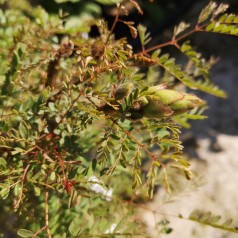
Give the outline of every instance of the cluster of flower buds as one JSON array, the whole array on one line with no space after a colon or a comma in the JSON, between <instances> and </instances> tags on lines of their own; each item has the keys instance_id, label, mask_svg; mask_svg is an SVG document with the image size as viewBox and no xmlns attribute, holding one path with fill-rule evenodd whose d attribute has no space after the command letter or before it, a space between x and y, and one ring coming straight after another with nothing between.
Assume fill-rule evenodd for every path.
<instances>
[{"instance_id":1,"label":"cluster of flower buds","mask_svg":"<svg viewBox=\"0 0 238 238\"><path fill-rule=\"evenodd\" d=\"M148 88L147 93L149 93L145 96L138 97L138 99L134 102L134 106L130 109L131 119L140 119L144 117L154 119L164 117L168 117L177 115L182 114L197 107L201 106L205 104L205 102L196 96L192 94L184 93L169 89L166 89L164 85L153 86ZM120 100L129 95L132 91L133 84L123 84L116 89L114 97L116 100Z\"/></svg>"}]
</instances>

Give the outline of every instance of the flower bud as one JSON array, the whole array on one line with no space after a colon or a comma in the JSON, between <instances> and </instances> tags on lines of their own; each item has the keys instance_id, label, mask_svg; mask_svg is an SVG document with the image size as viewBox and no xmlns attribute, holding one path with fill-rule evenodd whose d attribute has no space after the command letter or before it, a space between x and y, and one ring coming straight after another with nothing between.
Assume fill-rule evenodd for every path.
<instances>
[{"instance_id":1,"label":"flower bud","mask_svg":"<svg viewBox=\"0 0 238 238\"><path fill-rule=\"evenodd\" d=\"M131 83L126 83L121 85L120 85L115 92L114 96L115 100L120 100L127 96L131 93L133 86L133 84Z\"/></svg>"},{"instance_id":2,"label":"flower bud","mask_svg":"<svg viewBox=\"0 0 238 238\"><path fill-rule=\"evenodd\" d=\"M169 116L173 114L173 112L168 106L161 103L161 101L151 97L147 96L148 104L144 107L142 109L143 113L143 117L144 116L148 118L154 118L165 117Z\"/></svg>"},{"instance_id":3,"label":"flower bud","mask_svg":"<svg viewBox=\"0 0 238 238\"><path fill-rule=\"evenodd\" d=\"M190 94L184 94L184 98L181 100L173 103L168 106L174 111L173 115L176 115L184 113L195 108L196 107L204 105L205 103L204 101L194 95Z\"/></svg>"},{"instance_id":4,"label":"flower bud","mask_svg":"<svg viewBox=\"0 0 238 238\"><path fill-rule=\"evenodd\" d=\"M155 95L150 96L156 99L160 100L160 102L166 105L168 105L175 102L182 100L184 97L185 96L184 93L178 92L174 90L164 89L163 89L156 91Z\"/></svg>"},{"instance_id":5,"label":"flower bud","mask_svg":"<svg viewBox=\"0 0 238 238\"><path fill-rule=\"evenodd\" d=\"M167 85L165 84L160 84L158 85L157 85L149 87L147 91L151 93L155 92L155 93L159 91L157 90L166 89L167 87Z\"/></svg>"},{"instance_id":6,"label":"flower bud","mask_svg":"<svg viewBox=\"0 0 238 238\"><path fill-rule=\"evenodd\" d=\"M145 96L148 101L148 103L144 106L142 108L143 114L145 117L152 118L156 118L172 116L178 115L186 112L196 107L203 105L205 102L196 96L191 94L184 93L173 90L166 89L163 89L156 91L153 95L149 96ZM150 87L148 91L152 89Z\"/></svg>"}]
</instances>

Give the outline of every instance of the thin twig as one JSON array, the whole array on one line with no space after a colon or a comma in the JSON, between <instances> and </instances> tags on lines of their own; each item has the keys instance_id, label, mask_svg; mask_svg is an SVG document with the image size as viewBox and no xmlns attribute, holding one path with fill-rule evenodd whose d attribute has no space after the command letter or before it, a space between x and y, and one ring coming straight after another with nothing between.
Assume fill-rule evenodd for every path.
<instances>
[{"instance_id":1,"label":"thin twig","mask_svg":"<svg viewBox=\"0 0 238 238\"><path fill-rule=\"evenodd\" d=\"M47 232L48 238L49 238L53 237L51 236L51 232L49 226L49 207L48 200L49 196L48 189L46 189L45 194L45 225L43 227L36 231L32 237L33 238L37 236L37 234L38 234L44 230L48 231Z\"/></svg>"},{"instance_id":2,"label":"thin twig","mask_svg":"<svg viewBox=\"0 0 238 238\"><path fill-rule=\"evenodd\" d=\"M70 104L70 106L66 112L64 114L61 119L57 124L58 125L60 125L63 121L69 112L71 111L75 104L78 100L80 97L81 95L82 97L82 91L81 91L74 101Z\"/></svg>"},{"instance_id":3,"label":"thin twig","mask_svg":"<svg viewBox=\"0 0 238 238\"><path fill-rule=\"evenodd\" d=\"M57 128L57 126L61 124L69 112L71 111L75 104L78 100L81 95L82 97L82 90L73 102L72 102L67 110L63 115L64 116L62 116L60 121L55 123L53 128L52 131ZM47 136L48 134L49 133L45 133L41 135L41 136L37 139L40 140ZM55 95L60 95L60 93L64 92L61 90ZM47 124L45 124L44 127L45 128L49 125Z\"/></svg>"},{"instance_id":4,"label":"thin twig","mask_svg":"<svg viewBox=\"0 0 238 238\"><path fill-rule=\"evenodd\" d=\"M35 238L37 235L38 234L42 231L46 229L46 225L43 226L43 227L36 231L32 237L33 238Z\"/></svg>"},{"instance_id":5,"label":"thin twig","mask_svg":"<svg viewBox=\"0 0 238 238\"><path fill-rule=\"evenodd\" d=\"M21 188L19 196L17 202L14 206L14 207L16 210L19 206L23 195L24 183L27 172L30 166L30 164L28 164L24 170L21 180Z\"/></svg>"},{"instance_id":6,"label":"thin twig","mask_svg":"<svg viewBox=\"0 0 238 238\"><path fill-rule=\"evenodd\" d=\"M49 226L49 211L48 196L49 198L48 188L45 192L45 224L48 236L48 238L51 238L51 234Z\"/></svg>"},{"instance_id":7,"label":"thin twig","mask_svg":"<svg viewBox=\"0 0 238 238\"><path fill-rule=\"evenodd\" d=\"M118 21L120 15L122 4L120 4L117 9L117 13L115 17L114 21L111 28L106 40L105 44L107 44L114 29Z\"/></svg>"},{"instance_id":8,"label":"thin twig","mask_svg":"<svg viewBox=\"0 0 238 238\"><path fill-rule=\"evenodd\" d=\"M110 117L109 118L110 120L114 122L115 126L116 125L129 137L141 148L146 152L153 161L156 161L159 162L163 167L163 163L162 162L157 160L157 156L151 152L147 149L146 145L145 145L140 142L133 136L132 136L130 132L125 129L114 119Z\"/></svg>"},{"instance_id":9,"label":"thin twig","mask_svg":"<svg viewBox=\"0 0 238 238\"><path fill-rule=\"evenodd\" d=\"M144 50L144 53L147 53L152 51L155 50L162 48L166 46L175 45L176 47L177 42L191 35L192 34L196 33L194 32L199 32L203 31L203 29L207 24L206 25L204 24L205 25L201 26L196 25L195 28L188 32L184 34L177 38L175 38L171 40L164 43L159 44ZM142 51L141 53L143 53Z\"/></svg>"},{"instance_id":10,"label":"thin twig","mask_svg":"<svg viewBox=\"0 0 238 238\"><path fill-rule=\"evenodd\" d=\"M67 177L65 173L64 165L64 161L61 157L59 153L57 152L55 148L54 149L54 153L55 157L59 160L59 164L61 168L63 176L63 181L67 181Z\"/></svg>"}]
</instances>

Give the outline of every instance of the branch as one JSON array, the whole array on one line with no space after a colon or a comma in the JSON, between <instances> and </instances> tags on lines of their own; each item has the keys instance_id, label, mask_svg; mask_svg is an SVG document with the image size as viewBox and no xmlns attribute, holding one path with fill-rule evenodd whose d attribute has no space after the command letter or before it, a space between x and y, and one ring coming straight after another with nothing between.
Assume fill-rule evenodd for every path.
<instances>
[{"instance_id":1,"label":"branch","mask_svg":"<svg viewBox=\"0 0 238 238\"><path fill-rule=\"evenodd\" d=\"M114 124L116 125L129 137L141 148L145 151L146 151L146 152L153 161L157 161L161 166L164 166L164 164L160 161L157 160L157 156L151 152L147 149L146 145L145 145L141 143L133 136L132 136L130 132L126 130L120 125L119 124L115 119L109 116L108 117L113 123ZM91 97L85 97L98 109L100 108L89 98Z\"/></svg>"},{"instance_id":2,"label":"branch","mask_svg":"<svg viewBox=\"0 0 238 238\"><path fill-rule=\"evenodd\" d=\"M37 231L36 231L32 237L33 238L37 236L37 234L39 234L41 232L46 229L46 225L44 225L44 226Z\"/></svg>"},{"instance_id":3,"label":"branch","mask_svg":"<svg viewBox=\"0 0 238 238\"><path fill-rule=\"evenodd\" d=\"M17 209L19 206L23 195L24 183L27 172L30 166L30 164L28 164L24 170L23 173L21 180L21 187L19 196L17 201L15 205L14 204L14 209Z\"/></svg>"},{"instance_id":4,"label":"branch","mask_svg":"<svg viewBox=\"0 0 238 238\"><path fill-rule=\"evenodd\" d=\"M122 6L122 4L120 4L117 9L117 15L116 15L113 23L109 33L107 37L105 45L106 44L107 44L114 29L118 21L120 14Z\"/></svg>"},{"instance_id":5,"label":"branch","mask_svg":"<svg viewBox=\"0 0 238 238\"><path fill-rule=\"evenodd\" d=\"M164 164L160 161L157 160L157 155L154 154L147 149L146 145L145 145L141 143L133 136L132 136L130 132L126 130L120 125L119 124L116 120L110 117L108 118L112 121L114 121L112 122L116 125L129 137L141 148L147 153L152 160L157 162L162 166L164 166Z\"/></svg>"},{"instance_id":6,"label":"branch","mask_svg":"<svg viewBox=\"0 0 238 238\"><path fill-rule=\"evenodd\" d=\"M48 231L47 232L48 238L51 238L52 237L51 234L49 227L49 209L48 198L49 194L48 193L48 189L46 189L45 194L45 225L43 227L36 231L32 237L33 238L37 236L37 234L38 234L44 230Z\"/></svg>"},{"instance_id":7,"label":"branch","mask_svg":"<svg viewBox=\"0 0 238 238\"><path fill-rule=\"evenodd\" d=\"M46 190L45 195L45 225L47 230L48 238L51 238L51 234L49 226L49 212L48 197L49 195L48 190Z\"/></svg>"},{"instance_id":8,"label":"branch","mask_svg":"<svg viewBox=\"0 0 238 238\"><path fill-rule=\"evenodd\" d=\"M144 53L147 53L152 51L155 50L162 48L166 46L174 45L176 46L178 41L179 41L191 35L192 34L196 33L194 32L199 32L203 31L203 28L206 27L207 24L205 24L202 26L196 25L194 29L190 30L190 31L185 33L179 37L178 38L174 38L171 40L161 44L156 45L145 50L144 49Z\"/></svg>"}]
</instances>

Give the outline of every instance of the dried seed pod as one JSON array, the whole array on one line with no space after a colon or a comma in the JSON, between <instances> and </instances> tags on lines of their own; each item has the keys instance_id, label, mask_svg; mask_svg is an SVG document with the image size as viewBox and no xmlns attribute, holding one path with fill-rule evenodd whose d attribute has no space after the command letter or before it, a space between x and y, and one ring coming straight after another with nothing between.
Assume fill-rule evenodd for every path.
<instances>
[{"instance_id":1,"label":"dried seed pod","mask_svg":"<svg viewBox=\"0 0 238 238\"><path fill-rule=\"evenodd\" d=\"M115 100L120 100L127 96L131 93L133 86L134 85L130 83L126 83L121 85L116 89L114 96Z\"/></svg>"}]
</instances>

